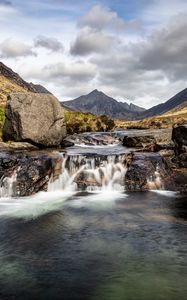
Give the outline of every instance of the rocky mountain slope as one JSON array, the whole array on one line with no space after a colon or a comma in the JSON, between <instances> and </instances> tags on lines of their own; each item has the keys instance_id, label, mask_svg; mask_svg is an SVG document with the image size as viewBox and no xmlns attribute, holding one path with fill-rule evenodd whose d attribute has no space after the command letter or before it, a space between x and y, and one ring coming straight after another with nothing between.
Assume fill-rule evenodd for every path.
<instances>
[{"instance_id":1,"label":"rocky mountain slope","mask_svg":"<svg viewBox=\"0 0 187 300\"><path fill-rule=\"evenodd\" d=\"M146 110L142 108L135 105L131 103L131 104L120 102L116 100L97 90L93 91L87 95L81 96L79 98L69 101L62 102L62 105L73 110L75 110L81 112L90 112L96 115L107 115L113 118L120 119L132 119L138 116L140 113L145 111Z\"/></svg>"},{"instance_id":2,"label":"rocky mountain slope","mask_svg":"<svg viewBox=\"0 0 187 300\"><path fill-rule=\"evenodd\" d=\"M7 98L7 97L10 93L19 92L29 92L38 93L36 92L43 93L50 93L50 92L40 85L36 85L32 83L29 83L25 81L16 73L11 69L1 62L0 63L0 104L1 106L5 106Z\"/></svg>"},{"instance_id":3,"label":"rocky mountain slope","mask_svg":"<svg viewBox=\"0 0 187 300\"><path fill-rule=\"evenodd\" d=\"M178 107L187 101L187 88L186 88L165 102L155 106L141 113L140 118L141 119L142 119L155 116L162 115L171 111Z\"/></svg>"},{"instance_id":4,"label":"rocky mountain slope","mask_svg":"<svg viewBox=\"0 0 187 300\"><path fill-rule=\"evenodd\" d=\"M87 95L81 96L73 100L69 101L61 102L64 106L75 111L86 112L90 112L96 115L100 115L104 114L117 119L129 121L130 120L140 120L157 116L165 114L172 113L176 109L179 111L186 106L187 96L187 88L182 91L167 101L151 108L146 110L131 103L131 104L119 102L112 98L97 90L93 91Z\"/></svg>"}]
</instances>

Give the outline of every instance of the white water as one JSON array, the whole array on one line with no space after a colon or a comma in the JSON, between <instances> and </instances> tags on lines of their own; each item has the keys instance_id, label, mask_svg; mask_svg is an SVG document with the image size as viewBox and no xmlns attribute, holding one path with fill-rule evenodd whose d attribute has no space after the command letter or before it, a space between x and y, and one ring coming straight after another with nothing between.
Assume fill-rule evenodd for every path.
<instances>
[{"instance_id":1,"label":"white water","mask_svg":"<svg viewBox=\"0 0 187 300\"><path fill-rule=\"evenodd\" d=\"M17 197L12 198L14 187L14 183L16 182L17 174L15 173L9 178L4 178L2 181L2 186L0 190L0 216L6 216L11 217L31 219L59 209L64 205L79 206L83 206L83 201L85 206L100 206L107 207L112 205L116 199L118 199L125 195L120 192L124 191L124 178L126 171L126 169L123 163L123 156L108 156L103 162L99 157L87 158L81 155L67 157L69 156L63 156L62 173L58 179L53 182L53 180L50 181L47 192L41 192L35 195L27 197ZM81 190L76 183L78 175L84 176L87 185L85 190L92 193L80 198L76 196L76 200L72 201L71 197Z\"/></svg>"},{"instance_id":2,"label":"white water","mask_svg":"<svg viewBox=\"0 0 187 300\"><path fill-rule=\"evenodd\" d=\"M77 182L82 183L78 178L81 174L82 182L85 186L84 190L89 191L104 191L109 190L124 191L124 179L126 171L126 168L123 163L123 156L107 156L106 160L102 160L98 157L87 158L81 155L76 155L78 156L63 157L62 173L59 178L54 183L52 179L49 184L48 191L54 191L59 190L72 191L81 190L78 187Z\"/></svg>"},{"instance_id":3,"label":"white water","mask_svg":"<svg viewBox=\"0 0 187 300\"><path fill-rule=\"evenodd\" d=\"M12 175L13 176L7 177L2 177L0 181L0 198L3 197L12 197L13 195L14 184L16 183L17 177L17 173L15 170Z\"/></svg>"},{"instance_id":4,"label":"white water","mask_svg":"<svg viewBox=\"0 0 187 300\"><path fill-rule=\"evenodd\" d=\"M152 176L149 178L147 180L148 185L150 190L164 190L164 187L163 182L161 178L160 173L159 164L157 164L156 169L154 176Z\"/></svg>"}]
</instances>

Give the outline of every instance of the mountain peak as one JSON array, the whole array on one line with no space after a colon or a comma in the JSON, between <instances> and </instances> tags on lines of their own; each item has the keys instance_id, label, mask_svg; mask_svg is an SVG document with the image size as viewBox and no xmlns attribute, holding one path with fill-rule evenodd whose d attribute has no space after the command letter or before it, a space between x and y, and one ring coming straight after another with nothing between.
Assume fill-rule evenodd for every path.
<instances>
[{"instance_id":1,"label":"mountain peak","mask_svg":"<svg viewBox=\"0 0 187 300\"><path fill-rule=\"evenodd\" d=\"M96 115L100 115L104 114L109 116L113 118L124 119L131 119L138 115L142 109L138 107L121 102L119 102L111 97L107 96L106 94L101 91L94 89L93 91L86 95L85 95L73 100L63 102L63 105L72 109L76 111L86 112L90 112Z\"/></svg>"},{"instance_id":2,"label":"mountain peak","mask_svg":"<svg viewBox=\"0 0 187 300\"><path fill-rule=\"evenodd\" d=\"M97 89L95 89L88 94L91 95L102 93L102 92Z\"/></svg>"}]
</instances>

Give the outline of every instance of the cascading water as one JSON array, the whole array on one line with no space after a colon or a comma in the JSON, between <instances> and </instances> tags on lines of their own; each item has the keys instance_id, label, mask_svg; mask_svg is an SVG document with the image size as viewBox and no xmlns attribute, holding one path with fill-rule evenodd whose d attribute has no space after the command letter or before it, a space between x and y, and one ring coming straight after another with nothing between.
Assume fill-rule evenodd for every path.
<instances>
[{"instance_id":1,"label":"cascading water","mask_svg":"<svg viewBox=\"0 0 187 300\"><path fill-rule=\"evenodd\" d=\"M62 173L56 181L51 180L48 187L48 191L65 190L78 191L82 190L87 191L96 191L113 190L124 191L124 177L126 172L126 168L124 164L124 159L123 155L119 155L107 156L103 158L98 156L92 157L88 157L80 155L70 156L64 156L63 154Z\"/></svg>"},{"instance_id":2,"label":"cascading water","mask_svg":"<svg viewBox=\"0 0 187 300\"><path fill-rule=\"evenodd\" d=\"M160 171L159 164L157 164L155 174L154 172L154 176L152 176L149 178L147 180L148 185L150 190L164 190L164 185L160 175Z\"/></svg>"},{"instance_id":3,"label":"cascading water","mask_svg":"<svg viewBox=\"0 0 187 300\"><path fill-rule=\"evenodd\" d=\"M2 177L0 181L0 195L1 199L3 197L7 198L5 197L12 197L13 193L14 185L16 183L17 177L17 171L14 171L12 175L9 177Z\"/></svg>"},{"instance_id":4,"label":"cascading water","mask_svg":"<svg viewBox=\"0 0 187 300\"><path fill-rule=\"evenodd\" d=\"M112 205L116 199L120 199L121 191L124 191L124 178L126 171L123 155L102 156L98 155L91 156L85 155L70 155L62 154L62 172L58 179L54 181L52 177L48 186L48 191L38 193L32 196L24 197L16 197L12 198L14 194L16 186L17 174L16 169L11 177L5 177L1 179L0 196L0 215L3 216L27 218L27 219L34 218L52 211L57 210L66 203L70 205L76 205L81 204L77 195L75 201L71 201L73 196L81 191L92 192L85 195L81 201L85 205L96 203L99 198L99 207L107 201L107 205ZM100 196L98 198L98 192Z\"/></svg>"}]
</instances>

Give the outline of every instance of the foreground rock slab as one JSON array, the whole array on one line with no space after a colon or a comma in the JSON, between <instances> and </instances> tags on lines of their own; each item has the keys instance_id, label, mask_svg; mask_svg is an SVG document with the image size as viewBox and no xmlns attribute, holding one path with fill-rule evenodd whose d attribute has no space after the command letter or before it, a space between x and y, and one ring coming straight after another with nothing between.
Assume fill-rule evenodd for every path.
<instances>
[{"instance_id":1,"label":"foreground rock slab","mask_svg":"<svg viewBox=\"0 0 187 300\"><path fill-rule=\"evenodd\" d=\"M64 116L59 101L53 95L45 94L23 93L16 93L18 94L13 94L8 97L7 104L5 112L6 118L5 123L3 129L3 140L6 141L12 140L18 142L26 142L43 147L59 146L66 134L66 130L64 120Z\"/></svg>"},{"instance_id":2,"label":"foreground rock slab","mask_svg":"<svg viewBox=\"0 0 187 300\"><path fill-rule=\"evenodd\" d=\"M62 158L60 154L55 152L49 153L42 152L30 153L20 153L0 152L0 197L13 196L13 197L20 196L28 196L36 193L40 191L47 191L48 185L50 178L56 179L61 174L62 170Z\"/></svg>"}]
</instances>

